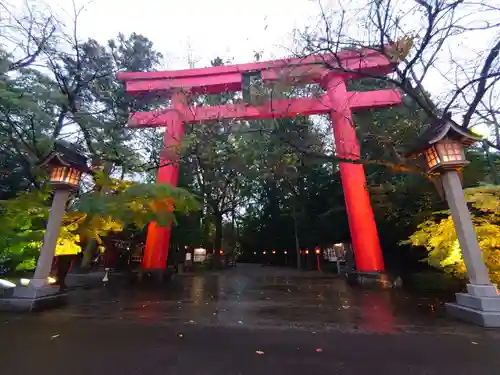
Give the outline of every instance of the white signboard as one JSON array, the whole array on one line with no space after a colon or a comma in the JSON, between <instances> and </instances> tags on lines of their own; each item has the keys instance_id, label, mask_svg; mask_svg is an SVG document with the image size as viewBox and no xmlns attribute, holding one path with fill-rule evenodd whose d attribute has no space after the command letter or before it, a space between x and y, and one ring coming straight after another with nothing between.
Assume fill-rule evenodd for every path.
<instances>
[{"instance_id":1,"label":"white signboard","mask_svg":"<svg viewBox=\"0 0 500 375\"><path fill-rule=\"evenodd\" d=\"M203 263L206 259L207 258L206 253L206 249L200 248L196 248L198 249L194 249L194 258L193 262L196 263Z\"/></svg>"},{"instance_id":2,"label":"white signboard","mask_svg":"<svg viewBox=\"0 0 500 375\"><path fill-rule=\"evenodd\" d=\"M338 243L333 245L333 247L325 249L324 254L324 258L331 262L344 261L345 259L345 250L346 252L345 245L342 243Z\"/></svg>"}]
</instances>

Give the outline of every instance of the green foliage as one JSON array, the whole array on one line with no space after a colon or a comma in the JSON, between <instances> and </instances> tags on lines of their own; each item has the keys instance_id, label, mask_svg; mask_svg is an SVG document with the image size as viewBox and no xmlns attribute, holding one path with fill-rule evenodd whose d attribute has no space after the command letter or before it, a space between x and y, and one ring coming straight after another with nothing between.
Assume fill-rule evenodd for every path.
<instances>
[{"instance_id":1,"label":"green foliage","mask_svg":"<svg viewBox=\"0 0 500 375\"><path fill-rule=\"evenodd\" d=\"M175 188L168 184L144 184L134 183L119 193L112 193L103 195L93 192L79 198L75 205L76 210L92 217L88 230L92 230L97 237L108 231L120 231L127 225L133 225L138 228L142 228L151 221L155 221L162 225L166 226L176 219L174 213L185 213L197 209L198 204L195 198L183 189Z\"/></svg>"},{"instance_id":2,"label":"green foliage","mask_svg":"<svg viewBox=\"0 0 500 375\"><path fill-rule=\"evenodd\" d=\"M466 199L470 206L475 229L483 256L493 282L500 282L500 186L490 185L466 189L465 194ZM466 269L461 252L452 218L447 211L436 212L434 216L419 225L417 231L412 234L407 242L415 246L424 246L428 252L426 260L431 266L442 270L459 278L466 278Z\"/></svg>"},{"instance_id":3,"label":"green foliage","mask_svg":"<svg viewBox=\"0 0 500 375\"><path fill-rule=\"evenodd\" d=\"M36 257L37 256L34 255L30 256L26 256L24 260L17 264L16 268L15 266L15 271L21 271L19 272L27 271L31 271L35 269L36 267Z\"/></svg>"},{"instance_id":4,"label":"green foliage","mask_svg":"<svg viewBox=\"0 0 500 375\"><path fill-rule=\"evenodd\" d=\"M72 255L81 252L80 235L84 234L87 238L96 238L98 243L102 243L101 238L111 232L118 232L130 225L141 228L151 221L155 221L166 226L175 220L175 213L185 213L198 208L197 202L192 195L181 189L164 184L159 185L141 184L112 180L112 185L116 188L106 195L90 192L79 197L69 208L64 218L54 255ZM9 269L24 268L33 263L42 244L44 233L44 226L49 214L50 194L47 190L33 190L18 195L16 198L1 202L0 209L3 213L0 217L0 262L8 262Z\"/></svg>"},{"instance_id":5,"label":"green foliage","mask_svg":"<svg viewBox=\"0 0 500 375\"><path fill-rule=\"evenodd\" d=\"M44 203L50 196L47 191L37 191L19 194L15 199L0 202L0 210L2 213L0 217L0 263L4 264L10 269L14 269L24 261L28 261L35 258L41 246L44 234L43 225L48 215L48 207Z\"/></svg>"},{"instance_id":6,"label":"green foliage","mask_svg":"<svg viewBox=\"0 0 500 375\"><path fill-rule=\"evenodd\" d=\"M77 253L81 251L80 243L92 237L101 242L101 237L130 225L141 228L152 219L165 224L172 221L175 213L190 209L196 202L183 191L164 187L149 186L126 181L127 177L142 179L155 172L154 163L156 144L161 144L162 136L156 131L133 132L126 127L130 109L140 110L148 107L125 97L123 85L116 80L116 71L150 71L156 67L163 56L154 50L151 41L141 35L133 33L129 36L121 34L103 46L93 39L79 40L76 34L67 35L55 25L54 37L38 46L41 52L23 64L13 64L12 57L0 48L0 197L2 201L0 209L0 262L9 260L11 269L22 262L22 268L28 267L38 252L42 242L51 200L49 191L42 188L47 177L37 166L50 150L56 138L64 138L82 146L87 157L94 162L106 165L105 171L96 174L93 184L84 186L85 193L71 201L63 221L56 249L56 255ZM165 199L174 204L174 212L168 211L162 203ZM30 36L30 43L38 43L38 37Z\"/></svg>"},{"instance_id":7,"label":"green foliage","mask_svg":"<svg viewBox=\"0 0 500 375\"><path fill-rule=\"evenodd\" d=\"M7 262L8 268L17 270L26 269L34 265L43 241L43 237L45 232L44 227L49 214L50 192L46 190L33 190L19 194L16 198L1 202L0 207L2 214L0 218L0 262ZM64 217L54 255L61 255L76 254L80 252L78 229L78 223Z\"/></svg>"}]
</instances>

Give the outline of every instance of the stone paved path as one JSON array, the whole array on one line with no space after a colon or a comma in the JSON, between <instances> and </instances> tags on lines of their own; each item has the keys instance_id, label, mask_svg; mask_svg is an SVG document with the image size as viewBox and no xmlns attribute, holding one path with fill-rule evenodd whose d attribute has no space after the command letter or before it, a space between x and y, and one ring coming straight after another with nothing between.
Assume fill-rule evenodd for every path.
<instances>
[{"instance_id":1,"label":"stone paved path","mask_svg":"<svg viewBox=\"0 0 500 375\"><path fill-rule=\"evenodd\" d=\"M371 291L349 287L343 281L317 273L251 265L239 265L236 269L207 274L182 275L169 285L155 288L125 288L117 282L101 288L71 292L71 304L63 309L28 315L0 315L0 369L2 374L25 374L36 371L41 374L159 374L364 374L500 374L500 331L486 330L456 322L445 316L441 302L434 299L413 298L401 292Z\"/></svg>"}]
</instances>

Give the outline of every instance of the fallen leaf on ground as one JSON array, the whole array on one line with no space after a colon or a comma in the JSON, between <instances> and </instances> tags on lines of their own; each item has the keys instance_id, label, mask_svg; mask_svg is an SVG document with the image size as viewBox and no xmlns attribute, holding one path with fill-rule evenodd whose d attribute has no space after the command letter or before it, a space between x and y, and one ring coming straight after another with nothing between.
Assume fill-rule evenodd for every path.
<instances>
[{"instance_id":1,"label":"fallen leaf on ground","mask_svg":"<svg viewBox=\"0 0 500 375\"><path fill-rule=\"evenodd\" d=\"M317 348L316 351L318 353L320 353L324 350L321 348Z\"/></svg>"},{"instance_id":2,"label":"fallen leaf on ground","mask_svg":"<svg viewBox=\"0 0 500 375\"><path fill-rule=\"evenodd\" d=\"M475 345L479 344L478 343L474 341L470 342Z\"/></svg>"},{"instance_id":3,"label":"fallen leaf on ground","mask_svg":"<svg viewBox=\"0 0 500 375\"><path fill-rule=\"evenodd\" d=\"M259 350L258 351L257 349L256 354L261 355L265 354L264 353L263 351Z\"/></svg>"},{"instance_id":4,"label":"fallen leaf on ground","mask_svg":"<svg viewBox=\"0 0 500 375\"><path fill-rule=\"evenodd\" d=\"M179 338L183 338L185 336L181 333L179 333L178 336Z\"/></svg>"},{"instance_id":5,"label":"fallen leaf on ground","mask_svg":"<svg viewBox=\"0 0 500 375\"><path fill-rule=\"evenodd\" d=\"M238 324L243 324L243 322L242 321L238 321Z\"/></svg>"},{"instance_id":6,"label":"fallen leaf on ground","mask_svg":"<svg viewBox=\"0 0 500 375\"><path fill-rule=\"evenodd\" d=\"M54 334L56 335L52 335L51 338L52 340L59 337L61 335L59 334Z\"/></svg>"}]
</instances>

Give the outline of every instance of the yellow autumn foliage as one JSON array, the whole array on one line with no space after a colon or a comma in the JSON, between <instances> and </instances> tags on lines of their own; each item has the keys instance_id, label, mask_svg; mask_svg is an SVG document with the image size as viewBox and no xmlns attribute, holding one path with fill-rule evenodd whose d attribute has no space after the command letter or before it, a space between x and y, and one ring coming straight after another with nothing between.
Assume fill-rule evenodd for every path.
<instances>
[{"instance_id":1,"label":"yellow autumn foliage","mask_svg":"<svg viewBox=\"0 0 500 375\"><path fill-rule=\"evenodd\" d=\"M175 214L198 209L198 203L194 196L182 189L166 184L143 184L110 178L101 174L96 179L102 190L82 194L72 202L63 219L54 255L75 255L82 251L80 244L81 237L96 239L99 246L103 250L103 237L112 232L120 232L128 225L142 228L150 222L155 221L161 225L168 225L175 221ZM16 264L23 263L26 259L32 265L42 243L44 232L44 224L49 217L50 190L46 188L19 193L18 197L5 201L0 201L0 255L0 259L14 259Z\"/></svg>"},{"instance_id":2,"label":"yellow autumn foliage","mask_svg":"<svg viewBox=\"0 0 500 375\"><path fill-rule=\"evenodd\" d=\"M386 55L392 62L397 63L404 60L409 54L412 48L414 43L415 37L414 35L407 35L397 40L392 44L386 48L385 53Z\"/></svg>"},{"instance_id":3,"label":"yellow autumn foliage","mask_svg":"<svg viewBox=\"0 0 500 375\"><path fill-rule=\"evenodd\" d=\"M475 230L483 256L493 282L500 283L500 186L489 185L466 189L465 197L470 206ZM460 278L466 279L466 269L456 234L454 223L448 212L437 212L435 215L418 226L418 230L412 234L407 242L415 246L424 246L429 254L425 260L432 266ZM442 218L443 214L448 216Z\"/></svg>"}]
</instances>

